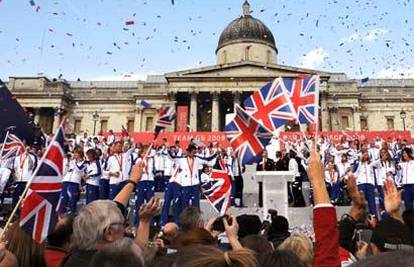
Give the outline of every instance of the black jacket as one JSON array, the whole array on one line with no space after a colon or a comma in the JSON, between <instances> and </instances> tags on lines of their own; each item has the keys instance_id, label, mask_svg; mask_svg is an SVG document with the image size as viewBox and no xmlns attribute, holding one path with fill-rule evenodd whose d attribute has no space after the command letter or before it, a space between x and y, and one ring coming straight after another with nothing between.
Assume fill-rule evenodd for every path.
<instances>
[{"instance_id":1,"label":"black jacket","mask_svg":"<svg viewBox=\"0 0 414 267\"><path fill-rule=\"evenodd\" d=\"M256 170L259 171L271 171L275 170L275 165L273 160L269 158L267 158L265 164L263 164L263 159L262 159L257 163L257 167Z\"/></svg>"}]
</instances>

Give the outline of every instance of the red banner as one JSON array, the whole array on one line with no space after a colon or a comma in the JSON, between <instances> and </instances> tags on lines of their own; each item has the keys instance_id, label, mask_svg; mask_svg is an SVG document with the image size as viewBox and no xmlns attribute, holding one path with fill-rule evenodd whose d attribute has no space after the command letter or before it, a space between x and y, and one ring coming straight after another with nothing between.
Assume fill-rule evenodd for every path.
<instances>
[{"instance_id":1,"label":"red banner","mask_svg":"<svg viewBox=\"0 0 414 267\"><path fill-rule=\"evenodd\" d=\"M163 143L164 137L170 145L174 144L176 141L180 141L180 143L183 148L187 147L191 139L194 139L207 146L210 143L220 143L222 147L228 147L228 142L224 132L161 132L156 141L157 145ZM366 140L370 141L378 137L386 140L389 138L393 139L396 138L411 140L411 135L409 131L361 131L355 132L327 131L318 133L322 136L328 137L336 143L340 141L341 137L345 136L348 140L353 139L357 136L361 141ZM154 134L151 132L137 133L139 132L129 132L130 136L133 138L135 143L149 144L153 141ZM297 132L281 132L279 137L286 138L289 140L294 140L302 138L305 133L309 137L314 134ZM119 137L122 133L114 133ZM104 134L106 137L107 133Z\"/></svg>"},{"instance_id":2,"label":"red banner","mask_svg":"<svg viewBox=\"0 0 414 267\"><path fill-rule=\"evenodd\" d=\"M324 131L319 133L320 136L324 136L335 142L333 143L339 143L343 135L348 140L354 140L356 137L361 141L367 140L369 142L379 137L384 140L387 140L388 138L395 139L401 139L412 140L411 135L409 131ZM314 133L290 132L281 132L280 136L283 140L286 138L289 140L295 140L303 138L305 134L307 138L314 135Z\"/></svg>"},{"instance_id":3,"label":"red banner","mask_svg":"<svg viewBox=\"0 0 414 267\"><path fill-rule=\"evenodd\" d=\"M177 132L187 132L188 116L188 106L177 106L177 113L176 124L176 128Z\"/></svg>"},{"instance_id":4,"label":"red banner","mask_svg":"<svg viewBox=\"0 0 414 267\"><path fill-rule=\"evenodd\" d=\"M222 147L227 147L228 143L224 132L161 132L156 140L156 144L162 144L164 137L170 145L174 144L176 141L180 141L181 147L186 148L192 139L196 140L201 143L207 146L210 143L220 143ZM137 132L130 132L129 134L133 139L135 143L149 144L153 141L154 133L150 132L139 133ZM119 132L114 134L118 136L122 136ZM108 133L105 133L104 136L108 136Z\"/></svg>"}]
</instances>

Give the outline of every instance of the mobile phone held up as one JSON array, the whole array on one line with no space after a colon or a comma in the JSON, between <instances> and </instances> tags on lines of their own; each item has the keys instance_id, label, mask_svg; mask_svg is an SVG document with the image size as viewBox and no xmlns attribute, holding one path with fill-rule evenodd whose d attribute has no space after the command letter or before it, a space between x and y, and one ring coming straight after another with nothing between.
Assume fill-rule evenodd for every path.
<instances>
[{"instance_id":1,"label":"mobile phone held up","mask_svg":"<svg viewBox=\"0 0 414 267\"><path fill-rule=\"evenodd\" d=\"M225 231L224 222L223 224L223 219L227 220L228 224L231 225L232 223L232 219L229 215L225 214L225 215L218 217L213 224L213 230L221 232L223 232Z\"/></svg>"}]
</instances>

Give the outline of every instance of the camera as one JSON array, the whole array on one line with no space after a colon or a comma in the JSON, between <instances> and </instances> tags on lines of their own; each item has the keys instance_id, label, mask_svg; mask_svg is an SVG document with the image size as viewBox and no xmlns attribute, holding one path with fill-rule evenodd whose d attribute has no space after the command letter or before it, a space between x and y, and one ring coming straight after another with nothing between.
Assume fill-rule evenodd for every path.
<instances>
[{"instance_id":1,"label":"camera","mask_svg":"<svg viewBox=\"0 0 414 267\"><path fill-rule=\"evenodd\" d=\"M224 219L229 223L227 224L232 224L232 219L229 215L225 214L225 215L219 217L214 221L213 226L213 230L221 232L223 232L225 231L224 222L223 224L223 219Z\"/></svg>"}]
</instances>

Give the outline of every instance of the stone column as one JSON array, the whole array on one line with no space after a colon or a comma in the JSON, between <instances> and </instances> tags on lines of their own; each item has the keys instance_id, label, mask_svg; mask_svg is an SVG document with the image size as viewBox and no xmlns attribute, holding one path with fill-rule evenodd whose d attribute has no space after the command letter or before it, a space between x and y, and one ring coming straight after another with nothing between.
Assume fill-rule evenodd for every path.
<instances>
[{"instance_id":1,"label":"stone column","mask_svg":"<svg viewBox=\"0 0 414 267\"><path fill-rule=\"evenodd\" d=\"M330 116L329 111L330 113L327 103L327 98L326 94L320 94L321 100L320 98L321 118L321 127L322 131L325 131L332 130L332 119Z\"/></svg>"},{"instance_id":2,"label":"stone column","mask_svg":"<svg viewBox=\"0 0 414 267\"><path fill-rule=\"evenodd\" d=\"M360 120L361 114L358 108L359 107L353 107L353 119L352 117L353 121L354 131L360 131L361 129Z\"/></svg>"},{"instance_id":3,"label":"stone column","mask_svg":"<svg viewBox=\"0 0 414 267\"><path fill-rule=\"evenodd\" d=\"M143 131L142 130L142 115L143 111L142 108L137 106L135 111L134 118L134 131L139 132Z\"/></svg>"},{"instance_id":4,"label":"stone column","mask_svg":"<svg viewBox=\"0 0 414 267\"><path fill-rule=\"evenodd\" d=\"M56 109L55 111L54 109L54 113L52 130L53 133L56 133L56 130L59 126L60 125L60 121L61 109Z\"/></svg>"},{"instance_id":5,"label":"stone column","mask_svg":"<svg viewBox=\"0 0 414 267\"><path fill-rule=\"evenodd\" d=\"M239 92L235 92L233 93L234 101L233 99L234 105L234 106L242 104L241 103L241 93Z\"/></svg>"},{"instance_id":6,"label":"stone column","mask_svg":"<svg viewBox=\"0 0 414 267\"><path fill-rule=\"evenodd\" d=\"M40 119L40 108L34 108L34 123L37 124L39 123Z\"/></svg>"},{"instance_id":7,"label":"stone column","mask_svg":"<svg viewBox=\"0 0 414 267\"><path fill-rule=\"evenodd\" d=\"M211 125L211 130L214 131L219 131L219 121L220 117L219 110L219 92L213 92L212 95L212 115L211 120L212 118Z\"/></svg>"},{"instance_id":8,"label":"stone column","mask_svg":"<svg viewBox=\"0 0 414 267\"><path fill-rule=\"evenodd\" d=\"M191 92L190 94L191 98L190 109L190 127L191 127L190 131L197 131L197 92Z\"/></svg>"}]
</instances>

